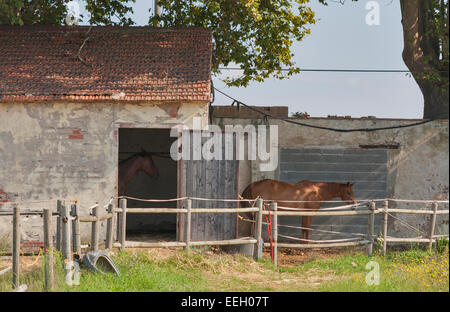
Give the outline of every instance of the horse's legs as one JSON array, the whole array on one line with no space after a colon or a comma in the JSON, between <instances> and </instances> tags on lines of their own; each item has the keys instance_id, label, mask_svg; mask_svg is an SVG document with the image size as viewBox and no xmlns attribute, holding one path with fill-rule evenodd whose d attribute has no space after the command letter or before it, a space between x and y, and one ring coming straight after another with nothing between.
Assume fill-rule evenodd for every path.
<instances>
[{"instance_id":1,"label":"horse's legs","mask_svg":"<svg viewBox=\"0 0 450 312\"><path fill-rule=\"evenodd\" d=\"M309 230L311 227L313 216L308 216L306 220L306 224L305 227L308 228L308 229L304 238L305 239L309 239L309 234L310 230Z\"/></svg>"},{"instance_id":2,"label":"horse's legs","mask_svg":"<svg viewBox=\"0 0 450 312\"><path fill-rule=\"evenodd\" d=\"M308 220L312 217L308 216L302 216L302 233L301 238L304 239L308 239L309 233L309 229L308 229L311 222ZM306 241L301 241L301 243L306 243Z\"/></svg>"}]
</instances>

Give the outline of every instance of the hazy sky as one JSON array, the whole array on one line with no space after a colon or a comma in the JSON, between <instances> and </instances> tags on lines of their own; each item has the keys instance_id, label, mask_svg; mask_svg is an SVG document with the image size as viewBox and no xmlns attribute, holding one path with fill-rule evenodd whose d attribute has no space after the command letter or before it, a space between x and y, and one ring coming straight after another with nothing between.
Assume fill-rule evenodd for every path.
<instances>
[{"instance_id":1,"label":"hazy sky","mask_svg":"<svg viewBox=\"0 0 450 312\"><path fill-rule=\"evenodd\" d=\"M355 117L372 115L377 117L400 118L421 118L423 111L423 98L419 88L412 77L408 77L405 73L351 73L303 72L289 79L280 80L270 79L262 83L252 83L246 88L228 88L217 78L213 78L216 87L243 102L250 105L267 106L288 106L290 112L308 112L311 116L348 115ZM294 44L294 61L300 68L317 69L385 69L408 70L402 59L403 41L399 0L378 0L380 8L380 25L366 25L366 15L370 12L365 8L368 1L362 0L355 3L349 0L343 5L331 2L328 6L320 5L317 0L311 0L311 6L316 13L317 23L311 27L311 34L302 41ZM139 25L147 25L153 0L137 0L134 9L133 20ZM214 105L230 105L231 101L217 93ZM223 73L230 75L229 71Z\"/></svg>"}]
</instances>

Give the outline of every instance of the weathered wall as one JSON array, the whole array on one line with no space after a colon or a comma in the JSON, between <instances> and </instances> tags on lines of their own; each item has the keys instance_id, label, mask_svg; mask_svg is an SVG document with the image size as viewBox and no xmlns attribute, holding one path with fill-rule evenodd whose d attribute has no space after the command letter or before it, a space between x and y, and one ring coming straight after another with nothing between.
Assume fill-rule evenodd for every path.
<instances>
[{"instance_id":1,"label":"weathered wall","mask_svg":"<svg viewBox=\"0 0 450 312\"><path fill-rule=\"evenodd\" d=\"M386 145L393 146L398 145L398 149L387 149L387 168L386 195L391 198L428 200L435 199L448 199L449 187L449 144L448 120L436 121L414 127L371 132L362 132L340 133L294 125L278 120L269 119L269 124L278 126L279 147L286 149L360 149L360 145ZM300 121L313 125L343 129L383 127L408 124L417 122L417 120L369 119L345 119L311 118ZM260 172L257 161L240 161L240 167L239 188L241 193L249 183L266 178L280 179L280 166L274 172ZM216 115L212 123L220 125L245 125L252 124L256 126L265 122L261 119L229 118L221 118ZM402 219L423 230L428 228L428 217L401 215ZM389 233L393 235L416 235L391 218L389 225ZM438 218L436 233L448 233L448 216ZM420 208L425 205L411 205L407 207L415 207ZM396 204L402 207L406 204Z\"/></svg>"},{"instance_id":2,"label":"weathered wall","mask_svg":"<svg viewBox=\"0 0 450 312\"><path fill-rule=\"evenodd\" d=\"M88 214L87 208L97 201L102 204L106 204L112 196L117 194L118 134L118 128L171 128L173 125L183 123L191 127L192 117L201 117L204 124L208 121L208 103L189 103L157 104L141 103L135 104L115 102L69 103L0 103L0 209L6 209L11 206L4 202L14 202L65 199L69 205L69 200L78 200L83 213ZM34 239L41 231L41 219L24 218L24 224L31 224L25 227L23 233L24 239ZM10 217L0 217L0 237L5 237L10 231ZM56 206L55 202L49 203L36 203L31 207Z\"/></svg>"}]
</instances>

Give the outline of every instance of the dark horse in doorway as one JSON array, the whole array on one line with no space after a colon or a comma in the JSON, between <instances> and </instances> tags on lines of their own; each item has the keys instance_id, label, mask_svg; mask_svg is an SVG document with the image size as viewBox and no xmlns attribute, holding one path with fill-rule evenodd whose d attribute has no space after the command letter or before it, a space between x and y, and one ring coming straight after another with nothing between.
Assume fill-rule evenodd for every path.
<instances>
[{"instance_id":1,"label":"dark horse in doorway","mask_svg":"<svg viewBox=\"0 0 450 312\"><path fill-rule=\"evenodd\" d=\"M252 183L246 188L242 194L243 199L256 199L258 196L266 200L272 200L277 202L278 206L282 206L290 208L305 209L316 211L321 207L321 202L305 202L301 203L283 202L283 200L290 201L328 201L334 198L340 198L348 204L357 204L353 190L353 184L349 183L315 182L304 180L294 184L268 179ZM312 222L313 216L302 216L302 227L308 229L302 229L301 239L307 240L309 236L309 229ZM277 210L283 211L282 207Z\"/></svg>"},{"instance_id":2,"label":"dark horse in doorway","mask_svg":"<svg viewBox=\"0 0 450 312\"><path fill-rule=\"evenodd\" d=\"M134 177L137 172L141 171L145 173L151 177L158 177L159 173L154 163L152 156L148 151L142 150L142 151L131 156L130 157L119 162L119 188L118 192L119 196L125 195L127 183Z\"/></svg>"}]
</instances>

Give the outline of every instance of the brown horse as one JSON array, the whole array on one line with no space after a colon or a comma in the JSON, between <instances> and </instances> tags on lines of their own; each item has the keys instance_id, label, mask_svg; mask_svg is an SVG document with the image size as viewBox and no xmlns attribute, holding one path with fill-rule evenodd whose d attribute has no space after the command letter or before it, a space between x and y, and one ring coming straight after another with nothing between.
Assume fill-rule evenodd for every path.
<instances>
[{"instance_id":1,"label":"brown horse","mask_svg":"<svg viewBox=\"0 0 450 312\"><path fill-rule=\"evenodd\" d=\"M255 199L259 196L264 199L276 201L278 205L291 208L300 208L315 211L321 207L321 202L306 202L302 203L284 202L282 200L291 201L328 201L334 198L340 198L348 204L357 204L352 187L354 184L346 183L314 182L306 180L293 184L283 182L269 179L265 179L257 182L252 183L242 192L242 197L246 199ZM302 216L302 227L309 228L312 222L313 216ZM302 229L302 233L301 238L307 240L309 236L309 229ZM284 209L278 208L279 212Z\"/></svg>"},{"instance_id":2,"label":"brown horse","mask_svg":"<svg viewBox=\"0 0 450 312\"><path fill-rule=\"evenodd\" d=\"M141 152L133 155L126 159L119 162L119 196L123 196L125 193L127 184L134 176L137 172L142 171L151 177L158 177L159 173L154 164L153 160L152 155L144 150Z\"/></svg>"}]
</instances>

